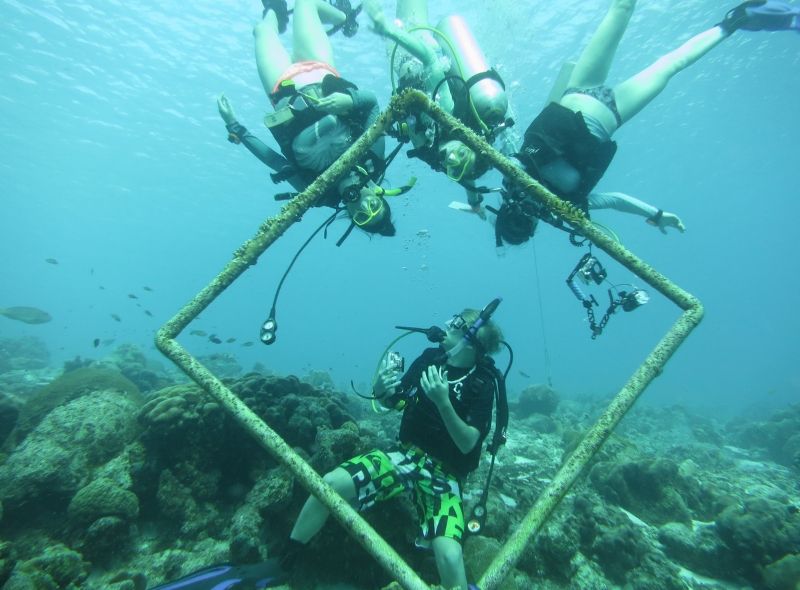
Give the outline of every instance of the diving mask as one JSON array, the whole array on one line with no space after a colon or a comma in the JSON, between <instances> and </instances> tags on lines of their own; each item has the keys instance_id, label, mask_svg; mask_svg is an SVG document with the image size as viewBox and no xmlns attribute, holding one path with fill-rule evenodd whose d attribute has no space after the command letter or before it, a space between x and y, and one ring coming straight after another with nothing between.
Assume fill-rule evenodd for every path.
<instances>
[{"instance_id":1,"label":"diving mask","mask_svg":"<svg viewBox=\"0 0 800 590\"><path fill-rule=\"evenodd\" d=\"M359 204L358 209L353 212L351 216L353 221L357 226L362 227L369 225L378 219L384 210L384 204L382 199L374 195L370 195L363 198Z\"/></svg>"},{"instance_id":2,"label":"diving mask","mask_svg":"<svg viewBox=\"0 0 800 590\"><path fill-rule=\"evenodd\" d=\"M467 322L461 314L455 314L452 318L445 322L445 326L449 329L454 330L463 330L467 326Z\"/></svg>"},{"instance_id":3,"label":"diving mask","mask_svg":"<svg viewBox=\"0 0 800 590\"><path fill-rule=\"evenodd\" d=\"M447 142L440 148L439 153L440 160L445 168L446 173L449 178L457 182L466 176L472 171L475 161L475 155L473 150L458 140L452 140Z\"/></svg>"}]
</instances>

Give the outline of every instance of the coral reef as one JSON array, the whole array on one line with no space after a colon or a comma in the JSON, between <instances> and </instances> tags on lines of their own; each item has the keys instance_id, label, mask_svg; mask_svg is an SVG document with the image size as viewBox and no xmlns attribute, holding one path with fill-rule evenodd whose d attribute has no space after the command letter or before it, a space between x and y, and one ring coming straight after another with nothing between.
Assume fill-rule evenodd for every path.
<instances>
[{"instance_id":1,"label":"coral reef","mask_svg":"<svg viewBox=\"0 0 800 590\"><path fill-rule=\"evenodd\" d=\"M764 573L764 581L765 585L768 590L796 590L800 585L800 554L795 554L786 556L766 567Z\"/></svg>"},{"instance_id":2,"label":"coral reef","mask_svg":"<svg viewBox=\"0 0 800 590\"><path fill-rule=\"evenodd\" d=\"M800 404L796 404L790 407L777 412L768 419L753 423L747 422L737 423L731 426L737 444L743 447L757 450L770 460L796 470L800 473Z\"/></svg>"},{"instance_id":3,"label":"coral reef","mask_svg":"<svg viewBox=\"0 0 800 590\"><path fill-rule=\"evenodd\" d=\"M76 552L61 544L55 544L45 548L42 554L23 561L17 562L7 582L3 585L4 590L61 590L74 590L81 588L89 573L90 564L84 561L80 553Z\"/></svg>"},{"instance_id":4,"label":"coral reef","mask_svg":"<svg viewBox=\"0 0 800 590\"><path fill-rule=\"evenodd\" d=\"M165 377L134 348L122 347L114 357L69 371L28 399L13 395L0 398L0 436L13 426L0 467L0 586L5 590L36 589L139 590L222 561L253 562L280 555L295 517L307 495L286 471L208 394L193 383L163 385ZM770 462L787 457L785 447L792 439L793 408L760 423L734 422L727 427L675 408L638 408L598 453L587 474L566 497L501 587L509 590L535 587L547 590L606 588L666 589L744 587L771 590L793 590L797 586L800 555L796 470ZM512 406L511 438L496 458L483 536L468 537L463 548L470 579L477 579L518 522L537 499L603 406L595 399L562 399L549 388L531 388ZM366 414L364 404L337 392L326 373L314 372L303 379L253 373L227 379L228 387L322 474L349 457L374 447L391 448L398 415ZM336 522L328 524L298 560L289 589L344 584L360 589L389 587L391 579ZM414 550L416 508L408 496L364 514L370 523L426 581L437 579L432 554ZM464 484L465 509L469 513L486 483L488 460Z\"/></svg>"},{"instance_id":5,"label":"coral reef","mask_svg":"<svg viewBox=\"0 0 800 590\"><path fill-rule=\"evenodd\" d=\"M50 357L46 344L39 338L28 336L16 338L0 338L0 373L14 371L44 369L49 365Z\"/></svg>"},{"instance_id":6,"label":"coral reef","mask_svg":"<svg viewBox=\"0 0 800 590\"><path fill-rule=\"evenodd\" d=\"M265 525L267 519L276 517L291 506L294 488L291 475L284 468L275 468L268 471L252 488L241 507L237 510L232 519L229 533L231 559L238 563L251 563L267 558L267 553L263 542Z\"/></svg>"},{"instance_id":7,"label":"coral reef","mask_svg":"<svg viewBox=\"0 0 800 590\"><path fill-rule=\"evenodd\" d=\"M89 393L101 391L114 391L122 393L124 397L130 398L134 404L141 400L138 387L118 372L110 369L84 367L64 374L39 390L27 400L21 409L16 427L9 437L10 444L14 445L20 443L39 423L50 411L59 406Z\"/></svg>"},{"instance_id":8,"label":"coral reef","mask_svg":"<svg viewBox=\"0 0 800 590\"><path fill-rule=\"evenodd\" d=\"M532 414L543 414L549 416L556 410L560 401L560 397L557 392L547 385L540 384L530 386L522 390L515 404L510 404L518 417L524 418Z\"/></svg>"},{"instance_id":9,"label":"coral reef","mask_svg":"<svg viewBox=\"0 0 800 590\"><path fill-rule=\"evenodd\" d=\"M762 581L763 568L789 555L800 553L800 515L792 505L762 497L744 499L740 504L729 506L716 518L716 530L728 549L735 555L734 570L743 577L755 583Z\"/></svg>"},{"instance_id":10,"label":"coral reef","mask_svg":"<svg viewBox=\"0 0 800 590\"><path fill-rule=\"evenodd\" d=\"M139 348L130 344L124 344L119 346L99 364L110 368L114 368L136 385L141 392L150 392L164 387L174 381L175 373L168 373L161 364L147 358Z\"/></svg>"},{"instance_id":11,"label":"coral reef","mask_svg":"<svg viewBox=\"0 0 800 590\"><path fill-rule=\"evenodd\" d=\"M628 510L649 524L664 524L670 522L679 522L690 524L695 515L702 518L707 518L714 513L719 504L708 490L697 485L694 480L681 476L678 464L669 459L647 459L618 463L601 462L594 465L590 477L594 485L605 499Z\"/></svg>"},{"instance_id":12,"label":"coral reef","mask_svg":"<svg viewBox=\"0 0 800 590\"><path fill-rule=\"evenodd\" d=\"M0 449L15 427L19 414L19 403L0 391Z\"/></svg>"},{"instance_id":13,"label":"coral reef","mask_svg":"<svg viewBox=\"0 0 800 590\"><path fill-rule=\"evenodd\" d=\"M240 377L243 371L241 366L233 355L226 353L216 353L209 355L201 355L197 359L218 377L225 379L231 379Z\"/></svg>"},{"instance_id":14,"label":"coral reef","mask_svg":"<svg viewBox=\"0 0 800 590\"><path fill-rule=\"evenodd\" d=\"M73 494L90 479L93 470L116 457L138 434L135 418L136 404L125 392L100 390L82 396L52 410L11 454L0 468L0 497L5 508L4 518L22 518L45 506L48 511L57 511L65 507Z\"/></svg>"}]
</instances>

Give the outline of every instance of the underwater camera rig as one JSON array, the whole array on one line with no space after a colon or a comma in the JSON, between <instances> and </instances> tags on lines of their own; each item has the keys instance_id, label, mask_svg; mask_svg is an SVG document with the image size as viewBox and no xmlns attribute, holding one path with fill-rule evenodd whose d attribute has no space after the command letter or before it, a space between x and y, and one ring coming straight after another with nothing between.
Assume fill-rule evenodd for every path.
<instances>
[{"instance_id":1,"label":"underwater camera rig","mask_svg":"<svg viewBox=\"0 0 800 590\"><path fill-rule=\"evenodd\" d=\"M600 321L596 321L594 307L599 307L599 304L593 295L584 293L576 279L578 279L586 285L594 284L600 285L607 279L608 273L601 263L590 251L582 256L569 275L566 280L567 285L586 310L593 339L601 335L610 318L620 307L626 312L630 312L647 303L649 299L647 292L632 285L630 291L620 290L617 285L613 285L608 289L609 305Z\"/></svg>"}]
</instances>

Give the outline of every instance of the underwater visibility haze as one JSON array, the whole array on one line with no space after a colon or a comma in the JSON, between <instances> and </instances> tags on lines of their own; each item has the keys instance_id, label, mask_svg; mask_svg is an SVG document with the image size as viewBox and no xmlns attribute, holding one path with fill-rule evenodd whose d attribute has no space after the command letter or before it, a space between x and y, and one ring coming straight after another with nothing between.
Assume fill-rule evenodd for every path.
<instances>
[{"instance_id":1,"label":"underwater visibility haze","mask_svg":"<svg viewBox=\"0 0 800 590\"><path fill-rule=\"evenodd\" d=\"M215 101L224 92L242 123L275 148L262 120L269 110L254 64L252 29L263 9L255 0L178 2L0 1L0 205L0 432L5 438L0 464L0 582L27 574L35 588L144 588L235 557L266 558L254 538L272 546L285 536L305 494L224 415L154 347L155 332L224 268L237 248L284 205L272 196L290 188L272 183L266 166L229 141ZM687 231L662 233L636 216L597 210L591 218L614 231L626 247L702 302L706 317L651 384L574 495L513 576L516 587L569 588L796 588L800 581L800 525L797 514L800 461L800 389L797 236L800 68L800 33L739 31L671 81L661 96L615 134L620 149L597 189L624 192L681 216ZM331 211L312 208L178 338L191 353L204 361L295 447L303 448L320 474L397 430L396 419L375 415L351 390L367 391L381 353L401 325L440 326L454 313L504 298L494 317L515 352L507 383L513 414L494 484L493 514L507 512L467 554L468 567L484 567L586 429L680 315L678 308L596 248L613 284L649 291L648 304L612 316L602 335L592 340L585 311L564 280L587 249L573 247L564 234L544 224L526 245L497 247L491 222L448 206L465 198L463 188L402 151L386 173L391 187L418 178L410 193L390 198L397 236L372 236L357 230L337 248L348 222L338 219L302 253L284 284L277 310L277 342L265 347L258 339L278 282L299 247ZM431 22L457 12L471 25L484 53L504 80L519 136L543 107L563 62L576 59L607 9L607 0L431 2ZM608 78L619 83L723 17L730 6L709 0L640 0ZM391 94L386 45L361 13L357 35L331 37L338 71L387 105ZM354 575L338 529L318 541L326 574L303 582L321 588L341 580L356 587L377 588L391 581L353 541L354 562L374 569ZM79 461L62 457L73 477L38 497L44 477L18 474L23 445L44 449L53 443L88 454ZM376 516L373 523L395 548L409 545L407 505ZM110 422L76 442L57 425L96 411ZM784 522L781 528L756 534L761 545L744 560L744 530L753 522ZM119 506L106 514L88 499L105 481ZM311 424L279 423L291 413L290 395L305 409L327 404L325 412L306 409ZM55 552L74 565L59 574L30 560ZM408 337L398 347L409 362L426 346L423 337ZM69 526L49 528L36 506L68 515ZM315 417L332 433L357 422L363 430L326 440ZM601 316L609 299L604 285L594 290ZM433 582L436 569L421 557L414 564ZM467 488L479 495L486 464ZM234 531L235 514L258 522ZM498 187L502 178L492 171L480 183ZM237 537L253 549L227 552ZM92 440L109 442L98 458ZM673 585L646 585L662 575ZM382 1L387 15L394 15L394 2ZM216 434L218 446L197 433ZM141 560L152 554L150 572Z\"/></svg>"}]
</instances>

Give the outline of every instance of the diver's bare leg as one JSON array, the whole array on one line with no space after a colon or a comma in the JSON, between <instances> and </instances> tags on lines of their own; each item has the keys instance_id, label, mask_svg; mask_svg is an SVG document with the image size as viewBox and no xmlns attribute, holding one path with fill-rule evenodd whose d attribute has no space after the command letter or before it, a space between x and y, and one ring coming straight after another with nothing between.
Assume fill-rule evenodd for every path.
<instances>
[{"instance_id":1,"label":"diver's bare leg","mask_svg":"<svg viewBox=\"0 0 800 590\"><path fill-rule=\"evenodd\" d=\"M615 91L617 107L623 122L628 121L646 106L663 90L674 75L691 65L719 44L727 36L721 27L716 26L693 37L676 49L662 57L642 71L615 87Z\"/></svg>"},{"instance_id":2,"label":"diver's bare leg","mask_svg":"<svg viewBox=\"0 0 800 590\"><path fill-rule=\"evenodd\" d=\"M454 589L467 590L468 586L463 557L462 547L460 543L454 539L443 537L437 537L433 539L432 546L435 558L437 569L439 573L441 585L449 590Z\"/></svg>"},{"instance_id":3,"label":"diver's bare leg","mask_svg":"<svg viewBox=\"0 0 800 590\"><path fill-rule=\"evenodd\" d=\"M263 86L268 96L272 93L273 89L279 78L291 64L291 59L288 53L281 43L279 36L277 18L274 12L270 10L255 27L253 32L255 44L255 56L258 73Z\"/></svg>"},{"instance_id":4,"label":"diver's bare leg","mask_svg":"<svg viewBox=\"0 0 800 590\"><path fill-rule=\"evenodd\" d=\"M426 66L431 66L437 61L437 55L434 51L423 39L418 32L409 32L415 26L421 23L404 20L399 14L419 14L420 10L401 11L401 5L414 4L423 4L427 16L427 0L398 0L398 18L403 22L404 28L400 28L393 23L388 21L381 7L379 0L364 0L363 4L365 11L373 22L375 32L382 36L394 41L422 62Z\"/></svg>"},{"instance_id":5,"label":"diver's bare leg","mask_svg":"<svg viewBox=\"0 0 800 590\"><path fill-rule=\"evenodd\" d=\"M316 0L317 9L321 22L327 24L338 25L345 22L346 16L344 13L325 0Z\"/></svg>"},{"instance_id":6,"label":"diver's bare leg","mask_svg":"<svg viewBox=\"0 0 800 590\"><path fill-rule=\"evenodd\" d=\"M613 0L611 6L592 37L589 43L583 51L571 75L568 87L587 88L602 85L606 79L614 58L619 43L625 31L636 6L636 0Z\"/></svg>"},{"instance_id":7,"label":"diver's bare leg","mask_svg":"<svg viewBox=\"0 0 800 590\"><path fill-rule=\"evenodd\" d=\"M428 0L397 0L396 7L396 17L408 27L417 26L429 26L428 13Z\"/></svg>"},{"instance_id":8,"label":"diver's bare leg","mask_svg":"<svg viewBox=\"0 0 800 590\"><path fill-rule=\"evenodd\" d=\"M334 67L333 52L331 42L323 26L319 11L321 3L317 0L297 0L294 5L293 28L294 39L293 56L294 61L319 61Z\"/></svg>"},{"instance_id":9,"label":"diver's bare leg","mask_svg":"<svg viewBox=\"0 0 800 590\"><path fill-rule=\"evenodd\" d=\"M329 515L328 509L314 496L310 496L304 505L290 534L290 538L304 544L308 543L311 539L324 525ZM355 486L349 473L340 467L325 475L323 479L347 501L353 503L356 497Z\"/></svg>"}]
</instances>

